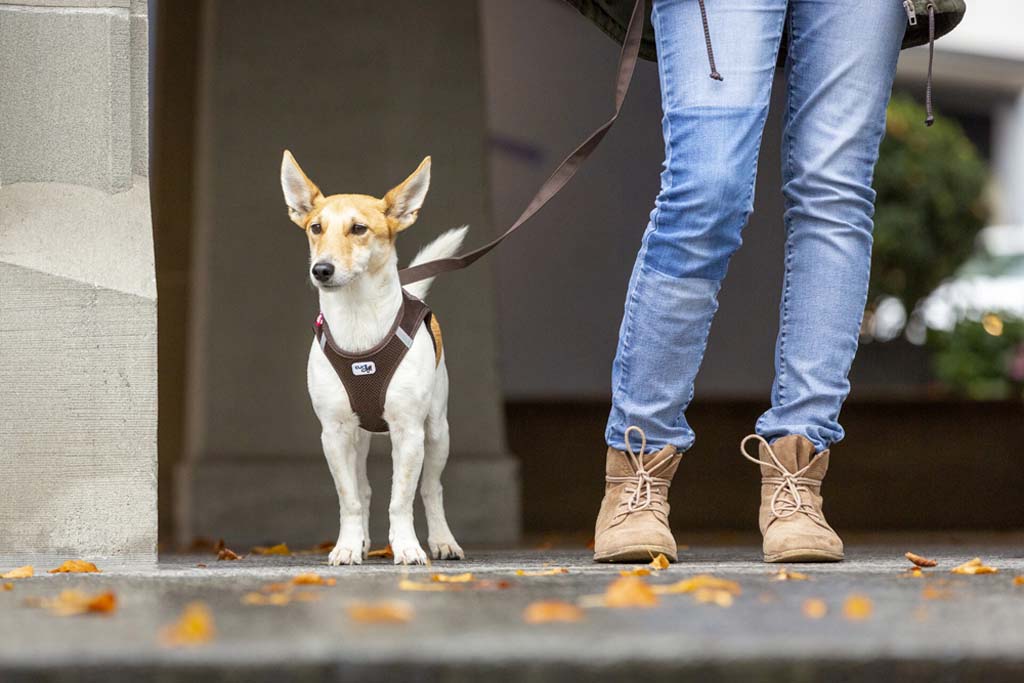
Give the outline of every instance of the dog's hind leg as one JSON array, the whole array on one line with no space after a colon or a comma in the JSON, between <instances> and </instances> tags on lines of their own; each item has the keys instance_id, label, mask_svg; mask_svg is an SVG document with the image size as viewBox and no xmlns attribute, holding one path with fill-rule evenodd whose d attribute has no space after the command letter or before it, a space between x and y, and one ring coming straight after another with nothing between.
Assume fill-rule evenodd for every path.
<instances>
[{"instance_id":1,"label":"dog's hind leg","mask_svg":"<svg viewBox=\"0 0 1024 683\"><path fill-rule=\"evenodd\" d=\"M329 555L329 565L347 564L360 564L363 559L364 538L362 501L360 495L357 471L358 427L353 424L336 423L324 425L321 438L324 451L338 494L340 510L340 530L338 539L334 548Z\"/></svg>"},{"instance_id":2,"label":"dog's hind leg","mask_svg":"<svg viewBox=\"0 0 1024 683\"><path fill-rule=\"evenodd\" d=\"M424 462L420 488L420 493L424 506L428 528L428 544L433 558L450 560L464 559L464 552L456 541L448 525L443 505L443 495L441 478L449 453L449 428L446 415L443 410L440 415L432 415L428 418L426 426Z\"/></svg>"},{"instance_id":3,"label":"dog's hind leg","mask_svg":"<svg viewBox=\"0 0 1024 683\"><path fill-rule=\"evenodd\" d=\"M389 507L390 525L389 539L394 555L394 564L426 564L427 558L416 537L414 526L413 507L417 483L422 470L424 455L424 428L421 420L413 418L409 420L396 420L389 423L392 446L393 472L391 498Z\"/></svg>"},{"instance_id":4,"label":"dog's hind leg","mask_svg":"<svg viewBox=\"0 0 1024 683\"><path fill-rule=\"evenodd\" d=\"M356 436L356 454L357 476L359 495L362 507L363 545L363 558L365 559L370 549L369 518L370 512L371 488L367 473L367 462L371 441L371 433L358 429Z\"/></svg>"}]
</instances>

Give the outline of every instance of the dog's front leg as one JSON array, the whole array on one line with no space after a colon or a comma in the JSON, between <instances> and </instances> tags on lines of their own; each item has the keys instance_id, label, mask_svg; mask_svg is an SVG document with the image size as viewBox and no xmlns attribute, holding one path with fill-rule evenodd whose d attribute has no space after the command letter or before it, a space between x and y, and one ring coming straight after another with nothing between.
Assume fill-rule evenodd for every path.
<instances>
[{"instance_id":1,"label":"dog's front leg","mask_svg":"<svg viewBox=\"0 0 1024 683\"><path fill-rule=\"evenodd\" d=\"M424 431L422 423L412 425L390 424L392 447L393 471L391 498L389 508L390 518L390 527L389 538L394 555L394 564L426 564L426 556L415 535L413 512L413 504L416 490L423 464L424 454Z\"/></svg>"},{"instance_id":2,"label":"dog's front leg","mask_svg":"<svg viewBox=\"0 0 1024 683\"><path fill-rule=\"evenodd\" d=\"M364 541L363 512L357 472L358 450L357 445L358 427L353 424L335 423L337 424L325 424L322 433L322 445L338 494L340 510L340 533L334 548L329 555L329 565L352 564L361 564L363 559Z\"/></svg>"}]
</instances>

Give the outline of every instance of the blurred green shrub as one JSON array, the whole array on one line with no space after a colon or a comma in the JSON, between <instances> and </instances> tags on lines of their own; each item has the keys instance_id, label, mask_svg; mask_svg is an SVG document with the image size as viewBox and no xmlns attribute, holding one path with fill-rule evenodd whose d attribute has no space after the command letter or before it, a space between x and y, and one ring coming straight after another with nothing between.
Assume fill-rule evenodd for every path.
<instances>
[{"instance_id":1,"label":"blurred green shrub","mask_svg":"<svg viewBox=\"0 0 1024 683\"><path fill-rule=\"evenodd\" d=\"M953 390L970 398L980 400L1024 398L1024 321L990 313L978 320L960 320L952 331L928 330L928 344L933 350L933 366L939 379Z\"/></svg>"},{"instance_id":2,"label":"blurred green shrub","mask_svg":"<svg viewBox=\"0 0 1024 683\"><path fill-rule=\"evenodd\" d=\"M986 224L989 216L984 194L988 173L986 165L957 122L938 115L932 128L922 125L926 112L909 97L895 96L889 105L886 128L874 177L874 187L877 193L871 278L868 301L870 307L885 295L898 298L909 312L969 257L977 234Z\"/></svg>"}]
</instances>

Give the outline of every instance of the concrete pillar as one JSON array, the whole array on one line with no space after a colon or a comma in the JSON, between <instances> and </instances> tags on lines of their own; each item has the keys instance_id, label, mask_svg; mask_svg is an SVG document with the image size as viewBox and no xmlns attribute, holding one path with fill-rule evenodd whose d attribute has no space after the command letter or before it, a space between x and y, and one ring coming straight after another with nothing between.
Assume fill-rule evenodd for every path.
<instances>
[{"instance_id":1,"label":"concrete pillar","mask_svg":"<svg viewBox=\"0 0 1024 683\"><path fill-rule=\"evenodd\" d=\"M142 563L156 560L156 295L149 204L147 149L148 121L147 9L143 0L0 0L0 465L3 487L0 497L0 566L22 561L40 564L70 557L98 558L110 563Z\"/></svg>"},{"instance_id":2,"label":"concrete pillar","mask_svg":"<svg viewBox=\"0 0 1024 683\"><path fill-rule=\"evenodd\" d=\"M338 528L337 501L305 387L305 370L317 300L306 279L308 252L305 236L288 221L278 183L281 151L288 146L325 193L356 192L380 196L414 169L425 154L433 155L432 186L418 223L399 239L400 252L406 262L420 245L449 227L470 223L470 243L480 244L492 233L487 202L486 133L477 0L457 0L439 5L415 1L347 3L343 12L335 3L222 0L206 4L197 155L196 218L188 405L187 461L181 474L179 536L222 536L236 543L284 540L297 545L335 538ZM520 532L517 462L507 454L497 365L492 261L484 260L465 272L443 276L429 298L443 324L452 384L452 454L445 477L450 524L461 543L512 541ZM387 442L379 440L369 463L374 486L371 539L385 544L391 466Z\"/></svg>"}]
</instances>

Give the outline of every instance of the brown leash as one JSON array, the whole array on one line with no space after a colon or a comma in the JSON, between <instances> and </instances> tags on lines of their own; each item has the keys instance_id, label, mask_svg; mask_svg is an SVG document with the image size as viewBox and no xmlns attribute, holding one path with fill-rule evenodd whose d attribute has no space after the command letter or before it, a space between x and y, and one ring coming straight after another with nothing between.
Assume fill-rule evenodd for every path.
<instances>
[{"instance_id":1,"label":"brown leash","mask_svg":"<svg viewBox=\"0 0 1024 683\"><path fill-rule=\"evenodd\" d=\"M447 272L465 268L492 250L532 217L563 188L595 150L617 119L620 112L638 60L644 22L643 11L645 0L637 0L632 12L620 55L616 80L615 109L610 119L597 129L564 160L541 186L526 208L513 224L494 240L463 255L431 261L403 269L399 272L401 284L405 285Z\"/></svg>"}]
</instances>

